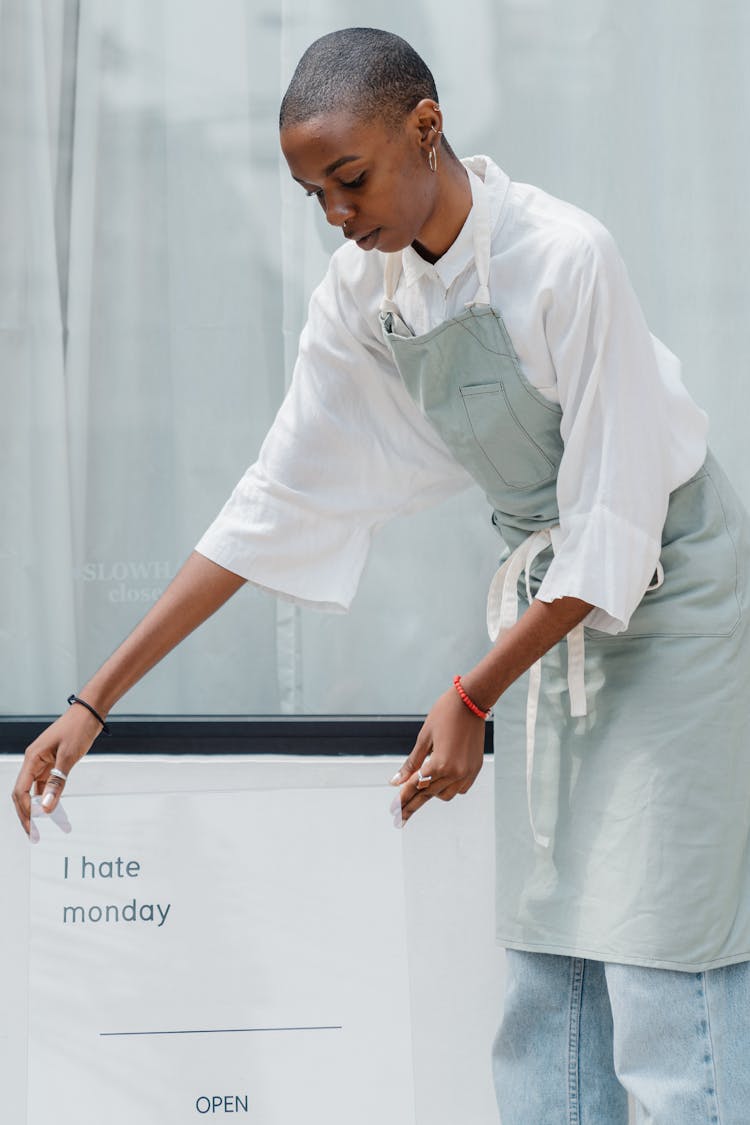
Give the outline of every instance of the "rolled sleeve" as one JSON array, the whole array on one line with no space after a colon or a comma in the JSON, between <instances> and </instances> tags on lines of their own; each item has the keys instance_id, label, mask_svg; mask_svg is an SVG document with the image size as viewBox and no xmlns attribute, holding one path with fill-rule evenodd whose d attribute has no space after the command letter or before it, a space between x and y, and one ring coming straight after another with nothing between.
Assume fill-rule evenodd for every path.
<instances>
[{"instance_id":1,"label":"rolled sleeve","mask_svg":"<svg viewBox=\"0 0 750 1125\"><path fill-rule=\"evenodd\" d=\"M346 612L351 605L367 558L370 540L369 530L358 519L343 520L339 514L326 515L316 508L310 497L264 477L260 465L250 467L215 520L196 545L197 552L262 588L288 600L333 612Z\"/></svg>"},{"instance_id":2,"label":"rolled sleeve","mask_svg":"<svg viewBox=\"0 0 750 1125\"><path fill-rule=\"evenodd\" d=\"M565 527L553 531L553 546L555 556L537 595L547 602L566 596L575 597L596 606L583 621L586 626L608 633L617 633L626 629L633 611L640 601L653 576L661 544L618 515L600 506L585 516L573 516L565 520ZM599 560L599 565L586 567L587 560Z\"/></svg>"}]
</instances>

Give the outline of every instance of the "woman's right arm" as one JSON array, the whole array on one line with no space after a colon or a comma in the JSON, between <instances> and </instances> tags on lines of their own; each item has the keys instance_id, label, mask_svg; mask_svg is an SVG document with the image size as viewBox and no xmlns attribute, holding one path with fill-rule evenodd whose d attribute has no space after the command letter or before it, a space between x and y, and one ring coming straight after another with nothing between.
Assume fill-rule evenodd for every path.
<instances>
[{"instance_id":1,"label":"woman's right arm","mask_svg":"<svg viewBox=\"0 0 750 1125\"><path fill-rule=\"evenodd\" d=\"M117 701L165 656L198 626L223 605L246 580L194 551L163 594L123 643L77 693L104 718ZM29 745L12 795L19 818L26 832L30 833L30 813L32 789L43 794L43 806L47 814L55 809L65 783L60 779L49 775L53 767L67 774L88 751L101 729L97 720L85 707L74 704Z\"/></svg>"}]
</instances>

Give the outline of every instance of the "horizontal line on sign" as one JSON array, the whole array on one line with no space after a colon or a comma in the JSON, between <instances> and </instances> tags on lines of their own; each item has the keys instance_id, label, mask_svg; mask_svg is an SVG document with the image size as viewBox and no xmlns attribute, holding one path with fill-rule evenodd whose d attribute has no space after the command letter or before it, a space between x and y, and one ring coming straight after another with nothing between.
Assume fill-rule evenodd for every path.
<instances>
[{"instance_id":1,"label":"horizontal line on sign","mask_svg":"<svg viewBox=\"0 0 750 1125\"><path fill-rule=\"evenodd\" d=\"M238 1033L320 1031L342 1030L344 1025L326 1025L322 1026L263 1027L234 1028L197 1029L175 1030L140 1031L100 1032L100 1037L124 1037L147 1036L217 1034Z\"/></svg>"}]
</instances>

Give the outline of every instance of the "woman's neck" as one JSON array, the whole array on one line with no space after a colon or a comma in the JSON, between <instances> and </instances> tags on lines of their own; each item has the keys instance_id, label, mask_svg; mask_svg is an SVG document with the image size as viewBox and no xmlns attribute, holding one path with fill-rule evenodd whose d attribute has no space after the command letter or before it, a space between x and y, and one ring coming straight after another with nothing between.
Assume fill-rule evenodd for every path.
<instances>
[{"instance_id":1,"label":"woman's neck","mask_svg":"<svg viewBox=\"0 0 750 1125\"><path fill-rule=\"evenodd\" d=\"M443 149L439 153L442 165L436 174L440 177L439 193L435 208L420 234L420 238L412 242L412 247L422 258L431 263L438 261L456 240L465 223L472 206L472 194L467 171L455 155L448 156Z\"/></svg>"}]
</instances>

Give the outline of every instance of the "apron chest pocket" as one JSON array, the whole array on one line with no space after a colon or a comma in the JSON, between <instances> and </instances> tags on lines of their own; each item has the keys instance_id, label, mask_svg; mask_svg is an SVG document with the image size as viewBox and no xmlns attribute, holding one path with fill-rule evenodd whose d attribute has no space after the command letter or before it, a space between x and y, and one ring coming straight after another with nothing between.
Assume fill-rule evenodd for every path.
<instances>
[{"instance_id":1,"label":"apron chest pocket","mask_svg":"<svg viewBox=\"0 0 750 1125\"><path fill-rule=\"evenodd\" d=\"M502 382L464 385L459 388L470 430L481 452L505 485L516 488L530 488L552 478L555 474L555 466L545 452L524 427L513 407Z\"/></svg>"}]
</instances>

